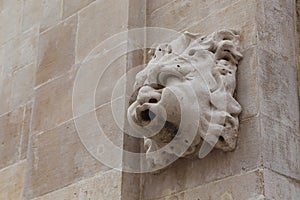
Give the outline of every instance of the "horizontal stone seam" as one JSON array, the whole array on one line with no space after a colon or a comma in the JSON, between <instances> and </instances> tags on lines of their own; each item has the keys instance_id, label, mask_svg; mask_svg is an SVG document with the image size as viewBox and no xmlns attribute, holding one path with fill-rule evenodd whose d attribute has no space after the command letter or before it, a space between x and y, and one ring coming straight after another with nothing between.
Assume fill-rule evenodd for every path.
<instances>
[{"instance_id":1,"label":"horizontal stone seam","mask_svg":"<svg viewBox=\"0 0 300 200\"><path fill-rule=\"evenodd\" d=\"M75 120L80 118L94 111L95 112L99 109L105 106L110 104L112 102L110 101L111 102L107 102L101 105L96 107L92 110L90 110L87 112L85 112L85 113L78 116L73 117L67 120L56 125L55 126L48 129L36 132L35 134L31 133L31 136L36 136L41 135L47 132L51 131L68 123L72 121L76 121ZM118 97L114 99L111 100L113 101L117 100L123 97ZM32 130L29 131L32 132Z\"/></svg>"},{"instance_id":2,"label":"horizontal stone seam","mask_svg":"<svg viewBox=\"0 0 300 200\"><path fill-rule=\"evenodd\" d=\"M261 168L256 168L256 169L249 171L248 171L245 173L241 173L236 175L228 176L224 178L218 179L211 182L204 183L201 185L191 188L189 188L185 190L175 193L169 195L165 195L154 198L148 199L145 200L155 200L168 197L175 195L177 195L188 192L188 191L192 191L198 188L200 188L206 185L213 184L215 184L223 181L232 179L233 178L241 176L246 175L257 172L262 172L263 169Z\"/></svg>"},{"instance_id":3,"label":"horizontal stone seam","mask_svg":"<svg viewBox=\"0 0 300 200\"><path fill-rule=\"evenodd\" d=\"M73 13L72 12L69 16L65 16L64 18L64 12L65 14L64 9L64 4L65 0L63 0L62 16L62 20L64 20L68 18L77 14L80 14L78 13L85 9L92 4L98 1L99 0L95 0L89 3L81 8L77 10Z\"/></svg>"},{"instance_id":4,"label":"horizontal stone seam","mask_svg":"<svg viewBox=\"0 0 300 200\"><path fill-rule=\"evenodd\" d=\"M5 170L9 170L8 169L20 164L28 162L27 161L27 159L22 159L24 160L20 160L10 165L6 166L5 167L0 169L0 173L4 172Z\"/></svg>"},{"instance_id":5,"label":"horizontal stone seam","mask_svg":"<svg viewBox=\"0 0 300 200\"><path fill-rule=\"evenodd\" d=\"M84 179L79 179L72 183L66 185L60 188L53 190L52 190L48 192L32 198L29 200L37 200L35 199L40 198L48 195L57 191L61 191L62 190L76 185L82 183L87 182L91 180L99 178L105 175L106 174L110 173L114 171L114 169L110 169L106 171L105 170L102 174L101 172L97 173L93 176L89 177L80 177Z\"/></svg>"},{"instance_id":6,"label":"horizontal stone seam","mask_svg":"<svg viewBox=\"0 0 300 200\"><path fill-rule=\"evenodd\" d=\"M274 173L283 177L287 178L289 181L294 182L300 185L300 178L299 180L293 177L283 174L268 167L265 167L264 165L264 169L266 169Z\"/></svg>"},{"instance_id":7,"label":"horizontal stone seam","mask_svg":"<svg viewBox=\"0 0 300 200\"><path fill-rule=\"evenodd\" d=\"M235 2L230 4L229 5L218 10L216 11L218 12L212 13L211 13L205 17L193 23L189 26L185 28L180 29L180 32L182 32L187 29L189 29L194 26L195 26L200 23L204 21L211 16L217 14L215 13L220 13L225 10L243 1L244 0L239 0Z\"/></svg>"},{"instance_id":8,"label":"horizontal stone seam","mask_svg":"<svg viewBox=\"0 0 300 200\"><path fill-rule=\"evenodd\" d=\"M156 11L157 12L162 9L166 7L170 4L174 3L176 0L172 0L172 1L165 3L159 7L155 9L150 13L149 14L147 8L146 11L146 15L149 16L153 15ZM147 5L152 2L150 1L151 2L147 2Z\"/></svg>"},{"instance_id":9,"label":"horizontal stone seam","mask_svg":"<svg viewBox=\"0 0 300 200\"><path fill-rule=\"evenodd\" d=\"M62 16L60 16L60 20L56 23L52 25L40 32L40 35L44 34L57 26L64 23L65 22L71 18L78 14L78 12L77 12L73 14L68 17L67 17L63 19L62 20Z\"/></svg>"},{"instance_id":10,"label":"horizontal stone seam","mask_svg":"<svg viewBox=\"0 0 300 200\"><path fill-rule=\"evenodd\" d=\"M273 117L263 112L261 112L261 116L264 117L266 117L268 120L276 122L286 127L287 128L293 129L296 128L300 128L297 126L293 126L293 124L283 124L281 120L280 122L280 120ZM296 131L295 130L294 134L296 137L300 137L300 133Z\"/></svg>"},{"instance_id":11,"label":"horizontal stone seam","mask_svg":"<svg viewBox=\"0 0 300 200\"><path fill-rule=\"evenodd\" d=\"M13 108L13 109L1 114L0 113L0 118L4 117L4 116L13 112L14 111L26 106L27 105L33 102L33 97L32 99L26 102L21 104L17 107Z\"/></svg>"}]
</instances>

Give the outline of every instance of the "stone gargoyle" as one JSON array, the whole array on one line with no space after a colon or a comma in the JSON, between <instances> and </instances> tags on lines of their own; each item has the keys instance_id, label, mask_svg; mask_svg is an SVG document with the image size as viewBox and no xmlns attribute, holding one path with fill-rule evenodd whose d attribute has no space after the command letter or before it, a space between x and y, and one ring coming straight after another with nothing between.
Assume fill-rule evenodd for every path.
<instances>
[{"instance_id":1,"label":"stone gargoyle","mask_svg":"<svg viewBox=\"0 0 300 200\"><path fill-rule=\"evenodd\" d=\"M233 98L236 86L236 73L239 61L242 57L239 48L239 36L236 31L228 30L221 30L206 36L185 32L182 36L167 44L161 44L149 51L151 59L145 68L136 75L136 81L127 114L129 125L143 137L147 160L153 166L158 166L163 167L167 165L176 158L198 155L199 158L203 158L214 148L221 149L224 151L231 151L235 149L237 144L239 122L238 117L241 111L241 105Z\"/></svg>"}]
</instances>

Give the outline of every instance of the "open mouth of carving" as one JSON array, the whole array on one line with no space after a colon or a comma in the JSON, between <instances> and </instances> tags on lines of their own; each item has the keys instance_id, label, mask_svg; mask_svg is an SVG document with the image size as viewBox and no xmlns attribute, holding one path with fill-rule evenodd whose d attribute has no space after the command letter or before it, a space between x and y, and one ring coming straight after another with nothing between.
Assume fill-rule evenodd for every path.
<instances>
[{"instance_id":1,"label":"open mouth of carving","mask_svg":"<svg viewBox=\"0 0 300 200\"><path fill-rule=\"evenodd\" d=\"M156 116L157 115L148 109L145 110L140 113L140 116L141 120L146 121L144 122L149 122L155 118Z\"/></svg>"}]
</instances>

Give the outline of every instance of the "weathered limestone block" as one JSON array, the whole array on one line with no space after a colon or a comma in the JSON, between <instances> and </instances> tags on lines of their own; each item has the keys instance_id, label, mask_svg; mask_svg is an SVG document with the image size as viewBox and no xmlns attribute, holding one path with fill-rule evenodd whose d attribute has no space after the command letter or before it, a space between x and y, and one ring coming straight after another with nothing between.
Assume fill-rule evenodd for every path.
<instances>
[{"instance_id":1,"label":"weathered limestone block","mask_svg":"<svg viewBox=\"0 0 300 200\"><path fill-rule=\"evenodd\" d=\"M135 92L132 96L128 110L127 118L134 134L140 137L145 137L144 143L146 150L146 156L150 166L161 168L166 166L178 158L193 155L197 152L198 156L202 158L208 154L214 147L227 151L231 151L235 149L238 135L238 127L239 123L238 116L241 111L241 106L233 97L236 85L236 72L238 63L242 56L239 50L239 37L235 32L227 30L222 30L207 36L195 35L187 32L182 36L168 44L160 44L153 52L153 56L146 68L137 74L134 88Z\"/></svg>"},{"instance_id":2,"label":"weathered limestone block","mask_svg":"<svg viewBox=\"0 0 300 200\"><path fill-rule=\"evenodd\" d=\"M39 25L42 20L42 17L44 9L43 4L44 6L44 0L24 0L23 7L22 27L23 32L24 31L34 26L35 26Z\"/></svg>"},{"instance_id":3,"label":"weathered limestone block","mask_svg":"<svg viewBox=\"0 0 300 200\"><path fill-rule=\"evenodd\" d=\"M111 170L103 174L96 175L92 178L87 179L50 193L45 195L41 197L36 198L33 200L47 200L60 199L85 200L89 199L94 200L109 200L107 199L116 200L121 199L121 186L122 184L121 179L122 173L118 171Z\"/></svg>"},{"instance_id":4,"label":"weathered limestone block","mask_svg":"<svg viewBox=\"0 0 300 200\"><path fill-rule=\"evenodd\" d=\"M217 29L232 29L236 30L240 32L240 45L243 50L247 50L248 48L252 47L257 44L257 35L256 18L256 14L254 11L257 6L257 0L240 0L233 4L223 8L224 9L218 9L211 13L206 17L197 21L192 24L188 26L184 26L183 29L192 32L199 32L204 34L208 34L215 31Z\"/></svg>"},{"instance_id":5,"label":"weathered limestone block","mask_svg":"<svg viewBox=\"0 0 300 200\"><path fill-rule=\"evenodd\" d=\"M20 200L22 199L21 195L22 195L24 180L26 165L26 161L23 161L11 166L4 169L0 171L0 199L11 200Z\"/></svg>"},{"instance_id":6,"label":"weathered limestone block","mask_svg":"<svg viewBox=\"0 0 300 200\"><path fill-rule=\"evenodd\" d=\"M65 123L58 127L40 134L33 135L31 141L31 145L28 160L28 169L26 179L25 198L29 199L43 195L50 192L64 187L78 181L95 175L95 174L107 171L109 168L105 166L97 160L87 151L85 146L81 142L76 130L73 120Z\"/></svg>"},{"instance_id":7,"label":"weathered limestone block","mask_svg":"<svg viewBox=\"0 0 300 200\"><path fill-rule=\"evenodd\" d=\"M2 66L3 64L3 71L5 75L8 75L25 66L33 63L36 62L38 45L38 27L32 27L34 28L28 30L17 36L11 39L4 44L0 47L0 60ZM33 76L32 79L34 79Z\"/></svg>"},{"instance_id":8,"label":"weathered limestone block","mask_svg":"<svg viewBox=\"0 0 300 200\"><path fill-rule=\"evenodd\" d=\"M261 171L257 170L242 175L234 176L214 182L209 183L174 195L168 196L161 198L156 199L159 200L174 200L172 199L181 200L208 200L212 199L221 200L264 200L263 191L263 175ZM165 192L168 194L168 191Z\"/></svg>"},{"instance_id":9,"label":"weathered limestone block","mask_svg":"<svg viewBox=\"0 0 300 200\"><path fill-rule=\"evenodd\" d=\"M89 4L95 1L96 0L63 0L63 18L69 17L71 15L75 13L79 10L83 8Z\"/></svg>"},{"instance_id":10,"label":"weathered limestone block","mask_svg":"<svg viewBox=\"0 0 300 200\"><path fill-rule=\"evenodd\" d=\"M44 85L37 89L35 93L36 99L34 103L32 127L32 132L33 134L54 128L72 118L72 93L74 78L75 74L70 72L59 78Z\"/></svg>"},{"instance_id":11,"label":"weathered limestone block","mask_svg":"<svg viewBox=\"0 0 300 200\"><path fill-rule=\"evenodd\" d=\"M263 171L264 182L265 188L264 186L266 199L273 199L278 200L289 199L293 200L298 198L300 193L300 184L299 182L281 175L273 172L273 171L266 169L264 170Z\"/></svg>"},{"instance_id":12,"label":"weathered limestone block","mask_svg":"<svg viewBox=\"0 0 300 200\"><path fill-rule=\"evenodd\" d=\"M40 35L39 44L38 67L36 75L36 85L39 85L64 73L70 70L70 68L74 65L75 61L75 52L77 24L77 15L64 21L48 30Z\"/></svg>"},{"instance_id":13,"label":"weathered limestone block","mask_svg":"<svg viewBox=\"0 0 300 200\"><path fill-rule=\"evenodd\" d=\"M10 105L10 109L14 109L28 102L32 99L34 91L34 86L36 67L36 62L32 64L28 65L13 73L12 78L12 87Z\"/></svg>"},{"instance_id":14,"label":"weathered limestone block","mask_svg":"<svg viewBox=\"0 0 300 200\"><path fill-rule=\"evenodd\" d=\"M263 0L258 2L258 10L256 18L257 20L258 38L260 42L260 47L267 51L271 52L280 57L285 61L295 66L296 51L295 32L294 4L295 0L288 0L284 1L276 0L271 3L267 0Z\"/></svg>"},{"instance_id":15,"label":"weathered limestone block","mask_svg":"<svg viewBox=\"0 0 300 200\"><path fill-rule=\"evenodd\" d=\"M0 3L0 45L1 45L13 37L20 33L21 28L22 16L22 1L18 0L2 0Z\"/></svg>"},{"instance_id":16,"label":"weathered limestone block","mask_svg":"<svg viewBox=\"0 0 300 200\"><path fill-rule=\"evenodd\" d=\"M6 167L19 161L26 158L27 148L29 133L30 120L31 112L31 102L30 104L23 106L8 113L0 117L0 158L1 162L0 165L0 169Z\"/></svg>"},{"instance_id":17,"label":"weathered limestone block","mask_svg":"<svg viewBox=\"0 0 300 200\"><path fill-rule=\"evenodd\" d=\"M101 42L114 34L127 30L128 24L128 0L111 0L109 1L95 1L85 8L79 11L78 31L77 40L77 44L76 63L82 62L87 55Z\"/></svg>"},{"instance_id":18,"label":"weathered limestone block","mask_svg":"<svg viewBox=\"0 0 300 200\"><path fill-rule=\"evenodd\" d=\"M59 23L62 18L63 6L63 0L43 0L42 5L43 12L40 24L40 31L42 32L51 27L52 26L57 25L55 24Z\"/></svg>"}]
</instances>

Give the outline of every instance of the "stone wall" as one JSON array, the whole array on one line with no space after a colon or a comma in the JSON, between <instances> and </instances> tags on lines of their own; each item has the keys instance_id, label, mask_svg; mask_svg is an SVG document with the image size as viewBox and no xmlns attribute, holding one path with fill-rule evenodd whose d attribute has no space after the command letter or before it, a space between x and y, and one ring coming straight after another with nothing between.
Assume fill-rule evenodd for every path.
<instances>
[{"instance_id":1,"label":"stone wall","mask_svg":"<svg viewBox=\"0 0 300 200\"><path fill-rule=\"evenodd\" d=\"M223 199L247 200L268 199L297 199L300 193L300 158L299 109L297 75L298 67L297 24L296 1L292 0L209 0L32 0L2 0L0 4L0 185L0 199L106 199L158 199L185 199L190 200ZM226 153L215 150L203 159L180 159L167 169L157 174L132 174L118 171L102 164L90 154L80 140L74 120L85 122L86 116L74 116L72 110L72 95L75 78L82 62L97 44L116 33L143 26L153 26L208 34L223 28L235 29L240 32L244 58L239 65L236 97L243 108L240 118L240 131L237 149L233 152ZM95 111L109 138L118 146L135 151L139 151L139 141L123 135L123 131L115 124L111 111L110 103L117 100L110 98L113 88L112 81L117 80L128 70L144 62L144 51L136 51L121 57L111 64L110 71L102 69L105 77L96 90L95 110L88 110L87 115ZM83 91L82 105L85 103L85 91Z\"/></svg>"},{"instance_id":2,"label":"stone wall","mask_svg":"<svg viewBox=\"0 0 300 200\"><path fill-rule=\"evenodd\" d=\"M90 155L81 142L74 126L72 110L72 92L75 76L80 63L92 49L94 44L103 40L113 34L128 29L129 0L96 1L92 0L5 0L0 2L0 94L1 98L0 109L0 184L0 199L121 199L121 183L122 173L105 166ZM97 91L102 94L97 100L97 113L100 118L104 116L109 119L108 115L107 94L111 88L109 82ZM116 79L126 68L126 58L120 58L115 65L122 67L115 72ZM114 127L108 127L117 131ZM122 135L121 130L118 135Z\"/></svg>"}]
</instances>

